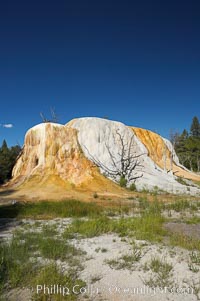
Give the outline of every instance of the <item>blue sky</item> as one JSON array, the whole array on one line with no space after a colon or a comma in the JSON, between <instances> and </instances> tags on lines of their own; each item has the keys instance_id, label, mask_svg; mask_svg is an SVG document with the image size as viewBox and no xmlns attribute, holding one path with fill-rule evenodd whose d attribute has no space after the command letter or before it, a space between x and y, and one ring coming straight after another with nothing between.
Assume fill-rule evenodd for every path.
<instances>
[{"instance_id":1,"label":"blue sky","mask_svg":"<svg viewBox=\"0 0 200 301\"><path fill-rule=\"evenodd\" d=\"M186 1L170 0L166 1L144 0L139 1L130 0L112 1L108 0L94 1L83 0L31 1L11 0L1 3L0 18L0 96L1 103L0 116L0 143L5 138L10 146L18 143L23 144L24 134L28 129L41 121L40 112L50 119L50 107L54 107L60 122L64 124L75 117L95 116L102 117L107 116L111 119L120 121L126 124L146 128L157 132L166 137L172 129L181 131L185 128L189 128L193 117L200 115L200 1ZM13 124L13 127L4 127L5 124Z\"/></svg>"}]
</instances>

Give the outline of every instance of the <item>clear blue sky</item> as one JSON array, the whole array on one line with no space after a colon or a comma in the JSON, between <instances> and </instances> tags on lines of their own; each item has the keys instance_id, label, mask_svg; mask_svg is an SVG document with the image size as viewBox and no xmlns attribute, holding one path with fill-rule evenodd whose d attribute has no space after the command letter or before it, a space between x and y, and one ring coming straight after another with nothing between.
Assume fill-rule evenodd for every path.
<instances>
[{"instance_id":1,"label":"clear blue sky","mask_svg":"<svg viewBox=\"0 0 200 301\"><path fill-rule=\"evenodd\" d=\"M18 143L23 144L24 134L28 129L41 121L40 112L50 119L50 107L54 107L59 118L59 122L64 124L75 117L94 116L102 117L107 116L111 119L120 121L126 124L154 130L167 137L171 128L181 131L185 128L189 129L193 116L200 116L200 1L189 0L185 1L125 0L116 1L104 0L99 1L77 0L32 1L11 0L1 1L0 16L0 101L0 143L5 138L10 146ZM4 127L5 124L13 124L13 127Z\"/></svg>"}]
</instances>

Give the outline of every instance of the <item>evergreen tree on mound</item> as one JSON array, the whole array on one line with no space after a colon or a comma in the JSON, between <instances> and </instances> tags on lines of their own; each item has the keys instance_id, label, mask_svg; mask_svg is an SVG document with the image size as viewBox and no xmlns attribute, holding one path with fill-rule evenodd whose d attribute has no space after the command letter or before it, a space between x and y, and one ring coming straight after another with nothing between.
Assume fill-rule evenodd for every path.
<instances>
[{"instance_id":1,"label":"evergreen tree on mound","mask_svg":"<svg viewBox=\"0 0 200 301\"><path fill-rule=\"evenodd\" d=\"M192 123L190 129L190 135L184 128L184 130L181 135L178 135L176 144L175 145L175 150L180 160L181 164L182 164L192 171L195 171L200 172L200 124L198 119L199 118L195 116L192 121Z\"/></svg>"},{"instance_id":2,"label":"evergreen tree on mound","mask_svg":"<svg viewBox=\"0 0 200 301\"><path fill-rule=\"evenodd\" d=\"M2 146L0 148L0 184L2 184L4 183L10 179L12 174L12 170L18 156L21 150L20 146L17 145L10 148L7 145L6 140L3 140Z\"/></svg>"}]
</instances>

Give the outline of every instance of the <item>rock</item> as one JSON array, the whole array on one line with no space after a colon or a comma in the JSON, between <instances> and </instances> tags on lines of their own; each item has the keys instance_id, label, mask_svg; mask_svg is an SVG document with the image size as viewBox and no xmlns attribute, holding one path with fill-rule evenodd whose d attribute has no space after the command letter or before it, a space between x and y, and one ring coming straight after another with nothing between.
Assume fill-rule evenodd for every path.
<instances>
[{"instance_id":1,"label":"rock","mask_svg":"<svg viewBox=\"0 0 200 301\"><path fill-rule=\"evenodd\" d=\"M76 130L72 128L57 124L49 123L43 123L32 128L26 133L24 147L21 155L13 169L13 178L24 176L24 180L31 176L38 175L42 177L46 175L57 175L64 180L68 180L72 183L77 184L92 177L92 168L93 164L84 157L81 149L78 143Z\"/></svg>"},{"instance_id":2,"label":"rock","mask_svg":"<svg viewBox=\"0 0 200 301\"><path fill-rule=\"evenodd\" d=\"M173 171L181 171L186 177L195 179L200 178L191 173L181 166L173 148L170 142L157 134L146 130L128 127L119 122L96 118L79 118L70 122L68 125L78 130L78 141L86 157L95 162L96 157L105 167L106 165L109 169L113 169L113 164L110 155L106 146L110 149L115 160L115 163L119 161L120 144L115 142L116 131L118 130L124 141L124 145L127 145L133 136L134 146L132 152L133 156L143 155L137 159L140 161L137 163L143 166L142 168L136 168L133 172L142 173L142 177L136 179L136 185L139 190L145 189L151 190L156 187L169 192L178 193L195 193L200 191L192 186L189 191L187 187L178 183L172 173L169 173L171 151L173 151ZM168 170L164 171L163 157L163 153L166 148L166 166ZM102 173L105 170L100 169Z\"/></svg>"},{"instance_id":3,"label":"rock","mask_svg":"<svg viewBox=\"0 0 200 301\"><path fill-rule=\"evenodd\" d=\"M103 189L106 185L108 190L112 185L112 189L119 189L117 185L111 184L111 180L116 182L120 179L119 175L109 175L109 171L114 171L120 169L122 147L125 148L127 160L127 153L130 152L129 156L132 156L136 166L133 170L128 184L135 182L137 189L154 189L156 185L158 188L169 192L178 193L185 193L196 194L199 190L194 187L190 187L190 192L187 187L177 182L173 172L190 179L200 180L200 177L186 170L179 162L171 143L157 134L146 130L133 127L129 127L119 122L98 118L83 118L75 119L64 125L52 123L43 123L35 126L28 131L26 135L23 150L13 170L13 178L11 182L19 186L36 177L39 185L46 183L47 179L51 178L51 185L61 185L67 189L74 187L84 187L84 189ZM171 153L173 153L173 170L169 173L171 166ZM166 157L166 170L164 170L163 155ZM105 174L110 179L107 179L101 174ZM99 170L96 166L100 166Z\"/></svg>"}]
</instances>

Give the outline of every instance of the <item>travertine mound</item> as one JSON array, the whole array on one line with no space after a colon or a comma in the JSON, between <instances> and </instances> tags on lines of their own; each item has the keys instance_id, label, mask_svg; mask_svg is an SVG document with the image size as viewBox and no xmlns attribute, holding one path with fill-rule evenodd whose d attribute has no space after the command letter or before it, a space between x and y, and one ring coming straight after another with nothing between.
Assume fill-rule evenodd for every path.
<instances>
[{"instance_id":1,"label":"travertine mound","mask_svg":"<svg viewBox=\"0 0 200 301\"><path fill-rule=\"evenodd\" d=\"M76 118L65 125L61 125L53 123L43 123L35 126L28 131L26 135L23 150L13 170L13 178L12 183L20 187L36 185L42 189L54 187L62 187L67 190L74 189L82 189L94 191L98 190L101 191L105 190L119 193L121 190L114 182L119 181L119 176L114 177L106 174L107 178L101 174L105 172L105 167L109 170L117 169L120 164L120 157L122 144L119 139L122 139L125 148L129 146L131 140L131 146L129 149L130 155L138 159L136 166L132 172L134 180L130 176L129 186L133 181L139 189L152 189L156 186L161 189L171 192L178 193L188 193L196 194L199 190L192 186L189 193L187 188L177 182L173 172L190 179L200 180L200 177L191 173L181 166L170 142L156 134L146 130L128 127L119 122L96 118ZM163 157L166 156L165 165ZM99 162L100 168L97 167Z\"/></svg>"}]
</instances>

